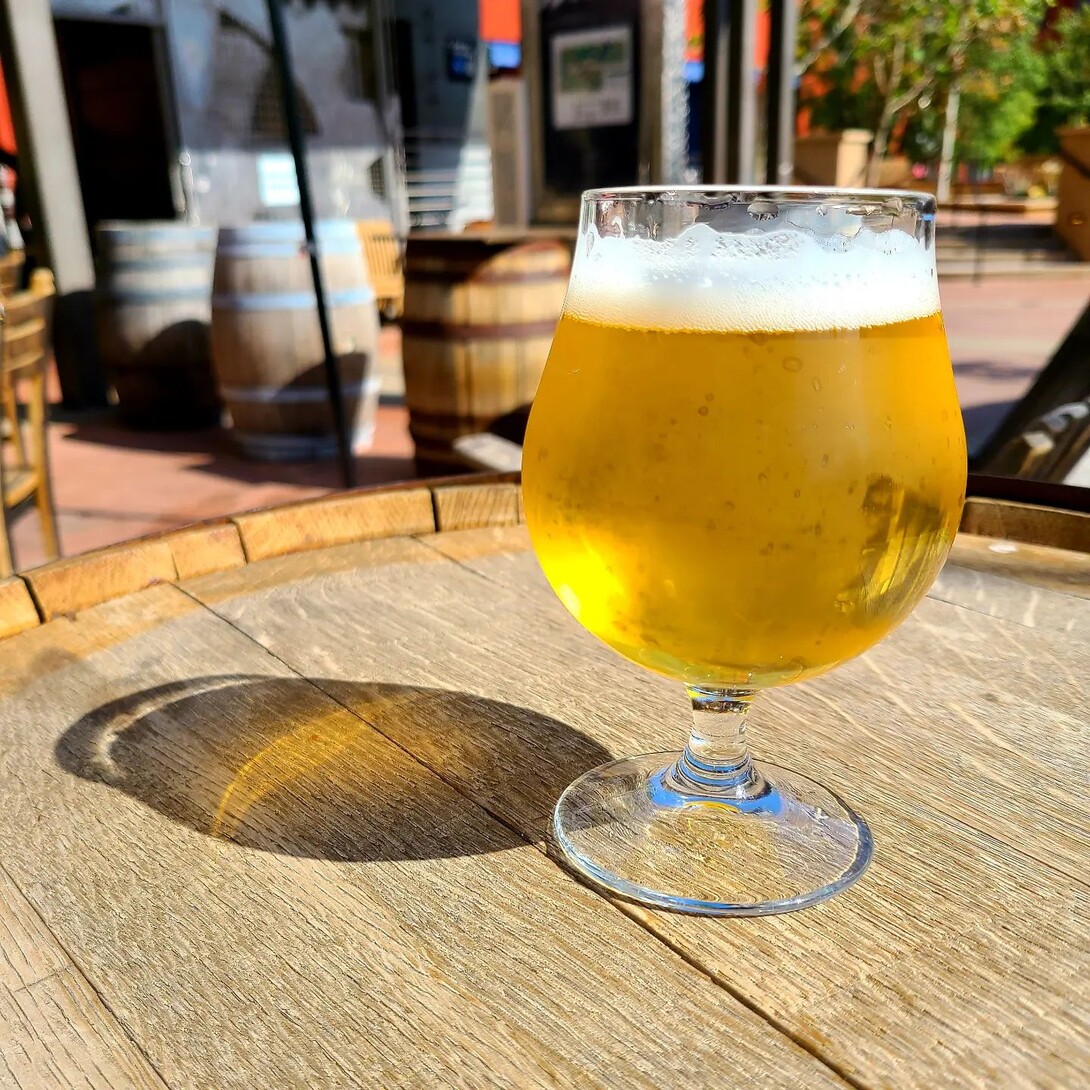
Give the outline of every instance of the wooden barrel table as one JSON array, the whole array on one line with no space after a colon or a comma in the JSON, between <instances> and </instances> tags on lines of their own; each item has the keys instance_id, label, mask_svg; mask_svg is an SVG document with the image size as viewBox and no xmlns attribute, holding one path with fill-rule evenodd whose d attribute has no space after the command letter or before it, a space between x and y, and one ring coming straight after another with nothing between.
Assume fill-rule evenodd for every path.
<instances>
[{"instance_id":1,"label":"wooden barrel table","mask_svg":"<svg viewBox=\"0 0 1090 1090\"><path fill-rule=\"evenodd\" d=\"M328 396L319 319L301 222L258 222L238 228L221 228L216 254L212 309L212 356L221 396L231 416L233 437L247 455L268 461L330 458L336 451L335 429ZM380 383L376 365L379 317L354 222L330 221L318 224L317 236L332 335L354 449L368 446L373 435Z\"/></svg>"},{"instance_id":2,"label":"wooden barrel table","mask_svg":"<svg viewBox=\"0 0 1090 1090\"><path fill-rule=\"evenodd\" d=\"M406 250L404 315L402 320L405 385L418 472L422 474L459 471L468 468L452 448L455 440L463 435L487 431L497 420L531 404L544 367L565 294L571 260L571 244L561 238L501 231L478 234L411 234Z\"/></svg>"},{"instance_id":3,"label":"wooden barrel table","mask_svg":"<svg viewBox=\"0 0 1090 1090\"><path fill-rule=\"evenodd\" d=\"M95 298L97 340L100 354L117 396L119 412L125 422L138 427L161 428L206 427L219 421L220 407L211 370L209 331L215 228L170 221L140 222L117 221L99 224L96 233L98 260Z\"/></svg>"},{"instance_id":4,"label":"wooden barrel table","mask_svg":"<svg viewBox=\"0 0 1090 1090\"><path fill-rule=\"evenodd\" d=\"M758 755L782 756L856 802L874 829L877 858L859 883L820 907L776 918L709 921L633 907L594 892L561 869L550 846L549 811L565 784L610 756L679 747L691 720L683 691L612 654L572 620L549 591L528 548L516 482L463 480L331 498L238 516L49 565L0 585L0 1066L13 1087L173 1087L719 1087L741 1079L749 1089L1077 1087L1085 1084L1090 961L1086 868L1090 742L1090 554L961 534L945 572L911 618L883 643L822 678L762 694L751 731ZM1035 519L971 501L966 524L1023 532ZM1068 541L1090 548L1086 519L1069 522Z\"/></svg>"}]
</instances>

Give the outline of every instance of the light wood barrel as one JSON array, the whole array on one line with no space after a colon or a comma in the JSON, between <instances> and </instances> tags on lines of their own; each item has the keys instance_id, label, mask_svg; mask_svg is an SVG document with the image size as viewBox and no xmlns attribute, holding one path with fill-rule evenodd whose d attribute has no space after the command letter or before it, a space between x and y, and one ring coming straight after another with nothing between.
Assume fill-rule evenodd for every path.
<instances>
[{"instance_id":1,"label":"light wood barrel","mask_svg":"<svg viewBox=\"0 0 1090 1090\"><path fill-rule=\"evenodd\" d=\"M220 394L231 415L235 438L247 455L268 460L289 460L330 457L335 451L335 431L327 391L321 335L303 229L300 222L269 222L221 229L216 256L212 308L212 353ZM358 448L371 442L380 380L374 369L379 325L375 303L354 222L331 221L318 224L318 243L331 328L354 446Z\"/></svg>"},{"instance_id":2,"label":"light wood barrel","mask_svg":"<svg viewBox=\"0 0 1090 1090\"><path fill-rule=\"evenodd\" d=\"M571 260L570 245L557 239L525 240L516 236L411 236L407 246L404 315L402 326L406 396L419 473L439 473L468 468L451 446L459 436L486 430L498 419L533 401L563 302Z\"/></svg>"},{"instance_id":3,"label":"light wood barrel","mask_svg":"<svg viewBox=\"0 0 1090 1090\"><path fill-rule=\"evenodd\" d=\"M99 351L117 395L120 414L126 422L138 427L177 428L209 426L219 420L220 409L211 369L209 341L210 301L216 229L174 221L101 223L97 229L98 265L96 293L96 322Z\"/></svg>"}]
</instances>

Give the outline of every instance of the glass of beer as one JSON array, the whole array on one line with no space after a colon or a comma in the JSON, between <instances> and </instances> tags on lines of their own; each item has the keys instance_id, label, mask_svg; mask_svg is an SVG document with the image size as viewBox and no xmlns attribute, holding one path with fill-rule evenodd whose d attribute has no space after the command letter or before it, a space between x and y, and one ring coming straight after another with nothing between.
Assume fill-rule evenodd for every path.
<instances>
[{"instance_id":1,"label":"glass of beer","mask_svg":"<svg viewBox=\"0 0 1090 1090\"><path fill-rule=\"evenodd\" d=\"M693 710L693 727L684 751L624 758L590 771L566 789L554 812L554 835L572 867L602 887L643 904L708 915L762 915L805 907L830 897L860 877L873 852L869 827L838 794L793 770L751 760L746 742L746 713L759 690L816 677L873 646L908 615L930 587L952 545L964 497L967 451L941 315L934 256L934 198L925 194L889 191L703 187L599 190L585 193L568 295L528 424L523 462L526 515L536 555L557 596L577 621L627 659L686 686Z\"/></svg>"}]
</instances>

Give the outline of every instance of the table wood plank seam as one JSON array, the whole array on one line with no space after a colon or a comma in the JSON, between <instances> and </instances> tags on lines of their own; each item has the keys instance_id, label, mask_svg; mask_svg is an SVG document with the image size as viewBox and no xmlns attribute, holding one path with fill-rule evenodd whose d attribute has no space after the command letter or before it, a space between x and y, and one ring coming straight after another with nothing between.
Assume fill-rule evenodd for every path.
<instances>
[{"instance_id":1,"label":"table wood plank seam","mask_svg":"<svg viewBox=\"0 0 1090 1090\"><path fill-rule=\"evenodd\" d=\"M100 1004L113 1027L133 1048L142 1062L146 1064L163 1088L169 1088L171 1084L167 1081L152 1058L148 1054L123 1019L119 1017L107 998L84 971L72 953L61 940L8 869L0 861L0 871L22 898L26 908L49 936L67 963L18 988L9 990L10 995L15 996L23 992L29 992L46 982L66 973L72 973L81 981Z\"/></svg>"},{"instance_id":2,"label":"table wood plank seam","mask_svg":"<svg viewBox=\"0 0 1090 1090\"><path fill-rule=\"evenodd\" d=\"M179 591L251 642L302 682L309 685L364 724L467 801L516 836L527 845L540 853L573 881L578 881L567 869L562 867L548 847L530 837L503 816L466 791L455 781L448 779L442 772L364 717L355 709L299 671L227 617L183 587L177 586ZM687 965L763 1021L792 1044L816 1060L854 1090L877 1090L876 1086L859 1080L802 1037L794 1033L779 1020L727 984L722 977L695 959L686 955L672 942L668 941L634 911L590 885L580 882L605 904L631 919L652 939L676 954Z\"/></svg>"},{"instance_id":3,"label":"table wood plank seam","mask_svg":"<svg viewBox=\"0 0 1090 1090\"><path fill-rule=\"evenodd\" d=\"M759 1005L730 983L723 975L688 952L682 944L672 938L654 924L655 917L653 913L640 907L606 895L599 894L622 913L630 918L682 960L729 994L743 1006L762 1018L767 1024L817 1059L855 1090L873 1090L871 1084L847 1071L843 1066L823 1055L820 1050L794 1031L784 1022L773 1014L762 1009Z\"/></svg>"},{"instance_id":4,"label":"table wood plank seam","mask_svg":"<svg viewBox=\"0 0 1090 1090\"><path fill-rule=\"evenodd\" d=\"M944 594L941 589L932 588L927 594L928 598L986 617L990 620L1012 624L1033 630L1038 629L1036 625L1010 617L1002 616L997 616L984 609L976 608L972 605ZM1043 588L1038 588L1050 595L1055 595L1080 604L1086 601L1082 596L1070 594L1056 588ZM993 573L989 573L990 578L1001 580L1013 586L1025 586L1014 581Z\"/></svg>"},{"instance_id":5,"label":"table wood plank seam","mask_svg":"<svg viewBox=\"0 0 1090 1090\"><path fill-rule=\"evenodd\" d=\"M919 813L934 819L936 824L941 819L998 845L1030 862L1046 868L1055 874L1072 882L1080 887L1090 889L1090 879L1067 869L1053 858L1043 858L1029 851L1020 843L1011 843L998 837L992 832L976 825L961 813L950 811L937 804L918 808ZM416 535L414 539L440 556L443 560L471 573L490 586L504 586L503 581L495 579L477 568L445 553L435 543L435 535ZM960 608L972 613L979 613L998 625L1006 623L1018 625L1017 621L997 617L975 610L959 601L949 601L929 591L929 596L953 608ZM1074 601L1082 601L1075 596ZM832 711L840 711L834 706Z\"/></svg>"}]
</instances>

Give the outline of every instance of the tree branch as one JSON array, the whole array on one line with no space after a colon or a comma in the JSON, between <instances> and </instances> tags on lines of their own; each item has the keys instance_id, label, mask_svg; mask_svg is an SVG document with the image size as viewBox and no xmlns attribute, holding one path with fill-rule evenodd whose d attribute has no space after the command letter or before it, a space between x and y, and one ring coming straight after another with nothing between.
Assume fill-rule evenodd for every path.
<instances>
[{"instance_id":1,"label":"tree branch","mask_svg":"<svg viewBox=\"0 0 1090 1090\"><path fill-rule=\"evenodd\" d=\"M935 82L936 77L932 75L927 75L918 80L915 84L900 96L891 101L891 113L895 114L917 99L927 88Z\"/></svg>"},{"instance_id":2,"label":"tree branch","mask_svg":"<svg viewBox=\"0 0 1090 1090\"><path fill-rule=\"evenodd\" d=\"M864 0L848 0L835 23L815 42L811 44L806 53L795 62L794 71L795 76L801 75L811 67L825 50L842 35L855 20L861 9Z\"/></svg>"}]
</instances>

